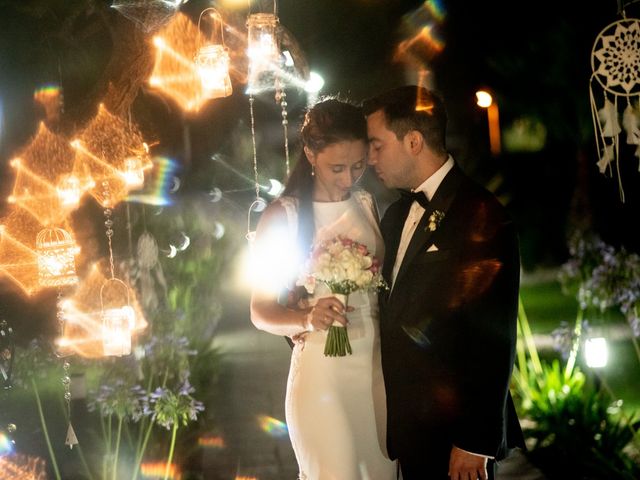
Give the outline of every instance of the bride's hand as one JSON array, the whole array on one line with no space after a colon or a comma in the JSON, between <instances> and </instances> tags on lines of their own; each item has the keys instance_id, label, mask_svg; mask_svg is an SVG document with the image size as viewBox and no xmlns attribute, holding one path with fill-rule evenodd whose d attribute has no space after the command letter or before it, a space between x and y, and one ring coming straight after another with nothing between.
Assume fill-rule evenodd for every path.
<instances>
[{"instance_id":1,"label":"bride's hand","mask_svg":"<svg viewBox=\"0 0 640 480\"><path fill-rule=\"evenodd\" d=\"M326 297L319 299L306 315L306 320L305 324L308 331L321 330L327 330L336 321L346 327L348 321L345 315L345 307L336 297Z\"/></svg>"}]
</instances>

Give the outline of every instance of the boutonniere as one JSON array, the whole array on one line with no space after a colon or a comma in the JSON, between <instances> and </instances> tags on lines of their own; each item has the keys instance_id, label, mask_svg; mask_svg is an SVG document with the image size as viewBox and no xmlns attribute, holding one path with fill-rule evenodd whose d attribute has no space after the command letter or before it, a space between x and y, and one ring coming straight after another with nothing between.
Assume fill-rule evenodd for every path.
<instances>
[{"instance_id":1,"label":"boutonniere","mask_svg":"<svg viewBox=\"0 0 640 480\"><path fill-rule=\"evenodd\" d=\"M429 217L427 227L424 229L433 232L438 228L440 222L444 219L445 213L439 210L434 210Z\"/></svg>"}]
</instances>

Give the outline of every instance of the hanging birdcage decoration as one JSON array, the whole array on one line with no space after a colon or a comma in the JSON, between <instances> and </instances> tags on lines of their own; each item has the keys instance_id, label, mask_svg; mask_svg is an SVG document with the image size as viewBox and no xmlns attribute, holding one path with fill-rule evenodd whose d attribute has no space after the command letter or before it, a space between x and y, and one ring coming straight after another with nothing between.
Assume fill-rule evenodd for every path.
<instances>
[{"instance_id":1,"label":"hanging birdcage decoration","mask_svg":"<svg viewBox=\"0 0 640 480\"><path fill-rule=\"evenodd\" d=\"M132 190L140 188L144 185L144 171L143 160L138 156L134 156L124 159L124 170L121 174L128 190Z\"/></svg>"},{"instance_id":2,"label":"hanging birdcage decoration","mask_svg":"<svg viewBox=\"0 0 640 480\"><path fill-rule=\"evenodd\" d=\"M276 78L280 65L280 49L278 35L278 27L279 21L276 14L262 13L250 14L247 21L248 37L247 53L249 60L249 67L247 89L247 93L252 94L267 90L273 90L276 86Z\"/></svg>"},{"instance_id":3,"label":"hanging birdcage decoration","mask_svg":"<svg viewBox=\"0 0 640 480\"><path fill-rule=\"evenodd\" d=\"M61 228L46 228L38 233L36 240L36 246L39 277L39 284L44 287L71 285L76 284L78 280L75 268L75 256L80 250L73 238L68 232Z\"/></svg>"},{"instance_id":4,"label":"hanging birdcage decoration","mask_svg":"<svg viewBox=\"0 0 640 480\"><path fill-rule=\"evenodd\" d=\"M102 330L103 354L106 356L122 356L131 354L132 334L135 328L136 318L135 312L130 303L130 295L129 288L120 280L115 277L104 282L100 291ZM108 298L109 308L105 308L105 288L110 284L111 293Z\"/></svg>"},{"instance_id":5,"label":"hanging birdcage decoration","mask_svg":"<svg viewBox=\"0 0 640 480\"><path fill-rule=\"evenodd\" d=\"M640 169L640 20L626 18L610 24L601 31L594 43L591 59L592 73L589 86L592 114L599 160L597 163L600 173L613 177L614 168L617 177L621 201L625 201L621 175L619 134L624 130L626 134L625 144L636 146L635 155L639 159L638 170Z\"/></svg>"},{"instance_id":6,"label":"hanging birdcage decoration","mask_svg":"<svg viewBox=\"0 0 640 480\"><path fill-rule=\"evenodd\" d=\"M59 180L56 186L56 191L61 205L65 208L76 208L79 204L82 193L80 181L75 175L64 175Z\"/></svg>"},{"instance_id":7,"label":"hanging birdcage decoration","mask_svg":"<svg viewBox=\"0 0 640 480\"><path fill-rule=\"evenodd\" d=\"M207 8L200 15L198 25L198 52L195 58L196 70L202 86L204 97L212 99L226 97L232 94L232 87L229 73L230 59L228 50L224 44L224 25L220 14L213 8ZM201 46L202 31L201 26L203 16L206 12L210 12L206 17L211 25L210 28L210 41ZM215 37L219 29L220 35L220 43L216 43Z\"/></svg>"}]
</instances>

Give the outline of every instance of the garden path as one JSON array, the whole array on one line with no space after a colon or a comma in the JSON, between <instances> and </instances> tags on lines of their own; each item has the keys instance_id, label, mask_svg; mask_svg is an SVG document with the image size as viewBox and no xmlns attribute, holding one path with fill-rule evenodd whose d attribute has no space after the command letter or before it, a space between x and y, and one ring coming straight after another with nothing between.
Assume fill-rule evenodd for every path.
<instances>
[{"instance_id":1,"label":"garden path","mask_svg":"<svg viewBox=\"0 0 640 480\"><path fill-rule=\"evenodd\" d=\"M291 350L284 339L258 330L250 322L248 312L238 308L238 312L227 312L214 342L224 352L225 362L220 381L220 393L214 401L215 427L225 444L225 448L207 450L203 458L203 468L206 480L232 480L237 478L256 480L284 480L297 478L297 466L285 426L284 399Z\"/></svg>"}]
</instances>

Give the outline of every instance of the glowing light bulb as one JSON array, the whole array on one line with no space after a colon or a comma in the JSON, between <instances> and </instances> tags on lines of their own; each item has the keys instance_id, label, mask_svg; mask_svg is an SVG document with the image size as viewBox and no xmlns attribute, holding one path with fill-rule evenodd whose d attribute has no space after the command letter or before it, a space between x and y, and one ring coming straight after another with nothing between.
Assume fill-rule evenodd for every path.
<instances>
[{"instance_id":1,"label":"glowing light bulb","mask_svg":"<svg viewBox=\"0 0 640 480\"><path fill-rule=\"evenodd\" d=\"M593 338L588 338L585 343L585 360L588 367L593 368L602 368L606 366L608 362L608 351L606 339L602 337L597 337Z\"/></svg>"},{"instance_id":2,"label":"glowing light bulb","mask_svg":"<svg viewBox=\"0 0 640 480\"><path fill-rule=\"evenodd\" d=\"M201 48L199 51L195 61L196 67L205 95L209 98L219 98L231 95L232 89L229 73L229 68L230 60L228 51L223 45L217 44L212 44Z\"/></svg>"},{"instance_id":3,"label":"glowing light bulb","mask_svg":"<svg viewBox=\"0 0 640 480\"><path fill-rule=\"evenodd\" d=\"M79 204L81 193L80 181L76 176L70 175L64 175L59 181L56 187L56 191L59 199L63 207L72 208L77 207Z\"/></svg>"},{"instance_id":4,"label":"glowing light bulb","mask_svg":"<svg viewBox=\"0 0 640 480\"><path fill-rule=\"evenodd\" d=\"M68 285L76 284L78 280L75 269L75 256L81 251L69 233L60 228L48 228L39 232L36 239L37 262L38 266L39 281L40 285L46 287Z\"/></svg>"},{"instance_id":5,"label":"glowing light bulb","mask_svg":"<svg viewBox=\"0 0 640 480\"><path fill-rule=\"evenodd\" d=\"M131 352L131 338L132 332L135 326L135 313L132 307L128 305L120 307L106 309L102 313L103 326L102 327L103 350L105 356L118 356L129 355Z\"/></svg>"},{"instance_id":6,"label":"glowing light bulb","mask_svg":"<svg viewBox=\"0 0 640 480\"><path fill-rule=\"evenodd\" d=\"M142 160L138 157L130 157L125 159L125 170L121 174L126 184L129 189L134 189L142 187L144 183L144 173L143 169Z\"/></svg>"}]
</instances>

